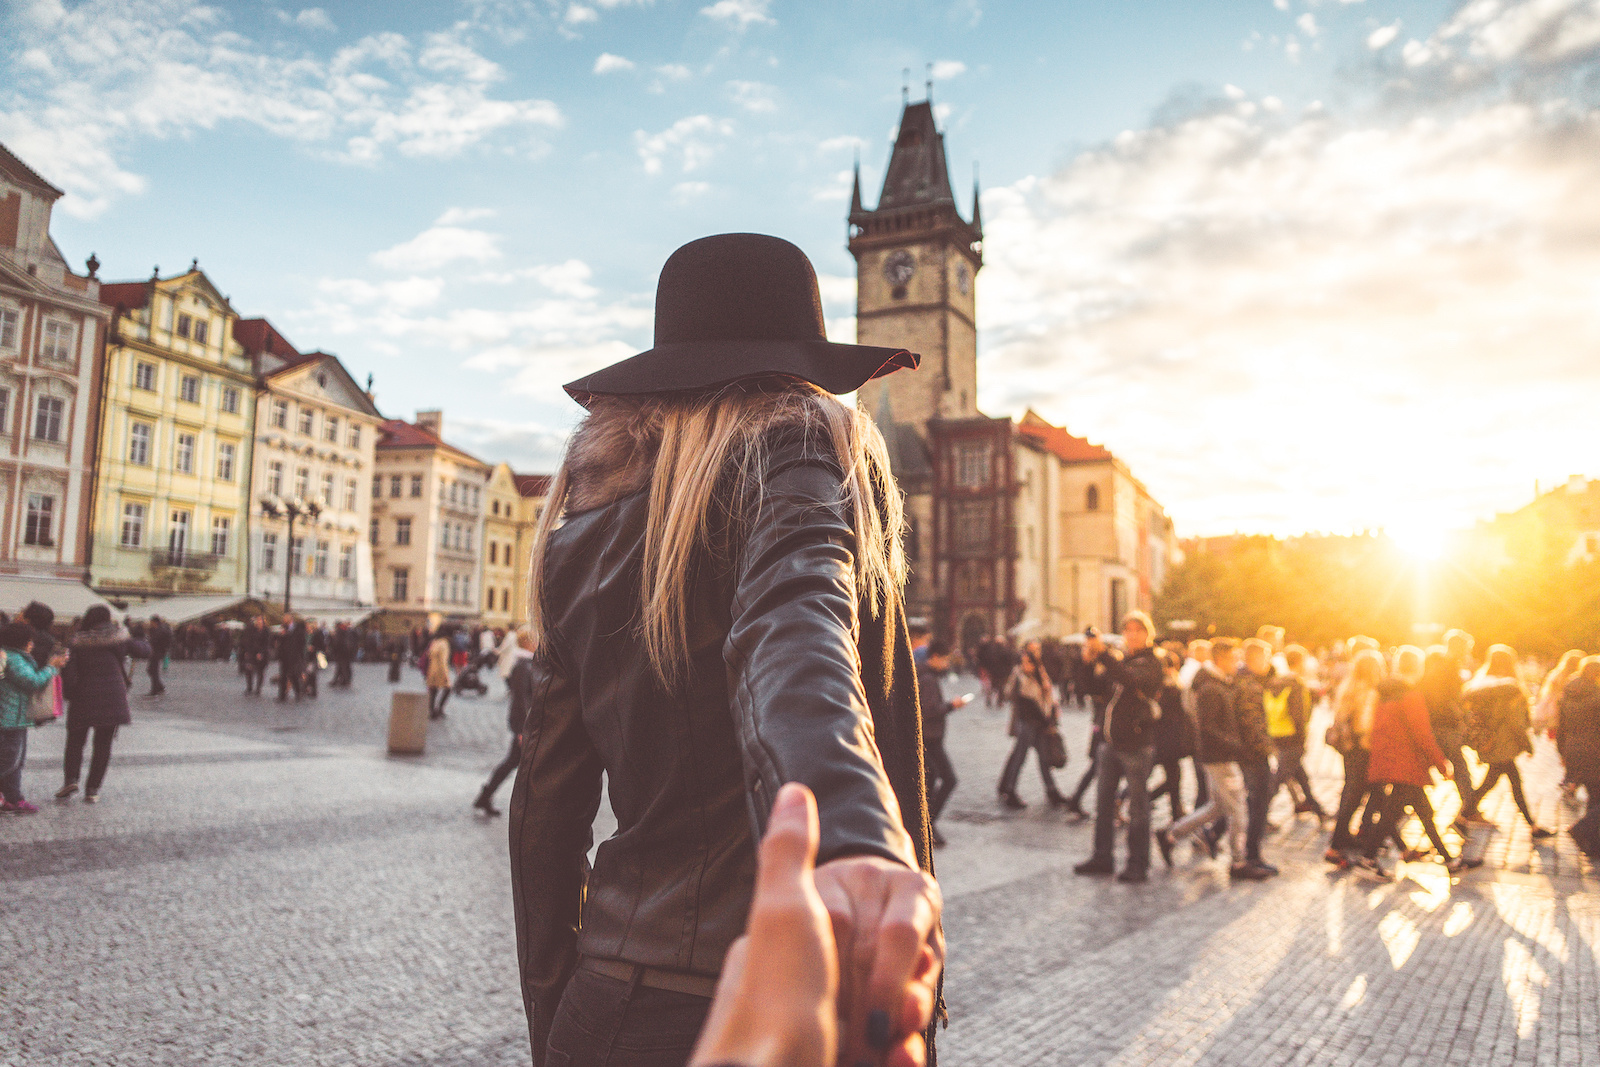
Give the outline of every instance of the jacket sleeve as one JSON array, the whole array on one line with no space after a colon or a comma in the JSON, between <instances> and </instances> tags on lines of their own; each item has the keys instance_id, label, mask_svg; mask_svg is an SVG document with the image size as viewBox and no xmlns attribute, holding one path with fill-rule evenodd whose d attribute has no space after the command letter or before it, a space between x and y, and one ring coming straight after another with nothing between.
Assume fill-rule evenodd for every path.
<instances>
[{"instance_id":1,"label":"jacket sleeve","mask_svg":"<svg viewBox=\"0 0 1600 1067\"><path fill-rule=\"evenodd\" d=\"M533 674L533 698L523 725L522 755L511 802L510 851L519 966L535 1067L542 1067L552 1019L577 962L577 937L594 819L600 803L603 765L585 730L576 686L542 657Z\"/></svg>"},{"instance_id":2,"label":"jacket sleeve","mask_svg":"<svg viewBox=\"0 0 1600 1067\"><path fill-rule=\"evenodd\" d=\"M736 555L730 629L724 648L729 696L743 759L755 836L762 836L776 791L790 780L805 784L816 794L821 824L820 863L846 855L872 854L916 866L913 848L878 750L860 670L853 534L839 470L822 460L802 459L772 464L759 503L744 523L744 540Z\"/></svg>"},{"instance_id":3,"label":"jacket sleeve","mask_svg":"<svg viewBox=\"0 0 1600 1067\"><path fill-rule=\"evenodd\" d=\"M1235 727L1229 691L1218 685L1205 685L1196 688L1195 693L1197 728L1200 748L1209 755L1224 753L1230 760L1238 756L1239 744Z\"/></svg>"},{"instance_id":4,"label":"jacket sleeve","mask_svg":"<svg viewBox=\"0 0 1600 1067\"><path fill-rule=\"evenodd\" d=\"M6 655L5 681L22 694L30 695L44 688L59 673L54 666L39 667L32 662L30 657L20 654L16 656Z\"/></svg>"},{"instance_id":5,"label":"jacket sleeve","mask_svg":"<svg viewBox=\"0 0 1600 1067\"><path fill-rule=\"evenodd\" d=\"M1447 769L1447 761L1434 736L1426 705L1420 693L1413 691L1402 701L1400 711L1405 716L1410 735L1415 744L1419 757L1430 766L1440 769L1441 773Z\"/></svg>"}]
</instances>

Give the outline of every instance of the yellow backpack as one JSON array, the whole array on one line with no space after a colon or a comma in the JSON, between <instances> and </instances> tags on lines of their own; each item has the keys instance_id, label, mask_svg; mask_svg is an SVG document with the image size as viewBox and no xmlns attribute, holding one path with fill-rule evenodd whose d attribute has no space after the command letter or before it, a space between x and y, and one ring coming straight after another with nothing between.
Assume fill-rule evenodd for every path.
<instances>
[{"instance_id":1,"label":"yellow backpack","mask_svg":"<svg viewBox=\"0 0 1600 1067\"><path fill-rule=\"evenodd\" d=\"M1289 702L1293 687L1285 686L1276 693L1269 691L1265 692L1263 698L1269 736L1276 738L1293 737L1297 732L1293 719L1288 710Z\"/></svg>"}]
</instances>

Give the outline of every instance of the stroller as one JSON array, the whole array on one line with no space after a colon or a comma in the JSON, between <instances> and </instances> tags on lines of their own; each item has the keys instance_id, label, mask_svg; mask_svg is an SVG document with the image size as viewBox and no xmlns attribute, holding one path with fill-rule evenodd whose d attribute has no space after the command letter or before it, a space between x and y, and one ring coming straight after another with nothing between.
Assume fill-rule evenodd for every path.
<instances>
[{"instance_id":1,"label":"stroller","mask_svg":"<svg viewBox=\"0 0 1600 1067\"><path fill-rule=\"evenodd\" d=\"M480 696L488 695L489 686L482 681L479 672L483 662L482 656L469 661L458 673L452 686L452 692L458 695L471 691Z\"/></svg>"}]
</instances>

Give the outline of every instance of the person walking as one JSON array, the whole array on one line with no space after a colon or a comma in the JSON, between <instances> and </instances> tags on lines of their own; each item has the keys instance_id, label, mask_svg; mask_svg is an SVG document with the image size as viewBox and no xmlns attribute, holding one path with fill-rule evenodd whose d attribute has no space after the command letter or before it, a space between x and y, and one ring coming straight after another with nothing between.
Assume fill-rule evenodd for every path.
<instances>
[{"instance_id":1,"label":"person walking","mask_svg":"<svg viewBox=\"0 0 1600 1067\"><path fill-rule=\"evenodd\" d=\"M1304 763L1307 739L1306 731L1311 709L1311 693L1300 674L1308 654L1302 646L1288 645L1282 654L1287 670L1274 675L1266 685L1263 696L1268 730L1276 762L1270 797L1275 797L1280 789L1289 788L1296 815L1307 813L1315 815L1320 824L1327 816L1312 788Z\"/></svg>"},{"instance_id":2,"label":"person walking","mask_svg":"<svg viewBox=\"0 0 1600 1067\"><path fill-rule=\"evenodd\" d=\"M245 676L246 686L245 693L260 695L272 651L272 636L267 626L265 615L256 615L251 618L240 635L238 649L241 668Z\"/></svg>"},{"instance_id":3,"label":"person walking","mask_svg":"<svg viewBox=\"0 0 1600 1067\"><path fill-rule=\"evenodd\" d=\"M1156 650L1163 669L1163 684L1157 700L1161 713L1152 728L1154 765L1162 770L1163 780L1150 794L1152 805L1158 797L1166 796L1170 822L1184 817L1182 759L1193 756L1195 749L1193 722L1184 707L1184 695L1178 683L1181 661L1175 652L1164 648Z\"/></svg>"},{"instance_id":4,"label":"person walking","mask_svg":"<svg viewBox=\"0 0 1600 1067\"><path fill-rule=\"evenodd\" d=\"M429 717L434 721L445 717L445 706L451 691L450 663L452 656L452 632L450 626L441 626L427 646L425 665L425 680L429 695Z\"/></svg>"},{"instance_id":5,"label":"person walking","mask_svg":"<svg viewBox=\"0 0 1600 1067\"><path fill-rule=\"evenodd\" d=\"M114 740L119 728L132 722L128 696L128 677L122 668L126 658L148 658L155 653L146 641L134 638L112 619L109 608L95 604L86 610L70 640L71 657L62 673L63 694L67 705L67 733L63 758L63 785L55 794L58 799L66 799L78 791L84 748L92 733L92 750L88 778L83 784L85 802L96 803L110 760Z\"/></svg>"},{"instance_id":6,"label":"person walking","mask_svg":"<svg viewBox=\"0 0 1600 1067\"><path fill-rule=\"evenodd\" d=\"M1272 745L1268 729L1265 697L1268 685L1273 683L1276 675L1272 662L1272 645L1260 637L1243 641L1243 668L1236 675L1236 713L1238 718L1241 753L1238 764L1245 783L1247 796L1246 863L1248 877L1278 874L1278 869L1264 860L1261 849L1268 826L1268 809L1275 790L1270 757Z\"/></svg>"},{"instance_id":7,"label":"person walking","mask_svg":"<svg viewBox=\"0 0 1600 1067\"><path fill-rule=\"evenodd\" d=\"M1378 807L1377 818L1366 820L1358 840L1360 855L1350 863L1355 874L1376 881L1389 881L1391 876L1377 863L1376 855L1385 840L1392 839L1407 859L1421 858L1419 853L1408 849L1398 832L1407 810L1416 814L1432 846L1453 874L1478 864L1451 855L1441 836L1426 789L1431 783L1430 768L1448 778L1451 767L1432 735L1426 702L1418 686L1424 674L1425 654L1415 646L1402 646L1396 653L1393 674L1379 685L1369 739L1368 783Z\"/></svg>"},{"instance_id":8,"label":"person walking","mask_svg":"<svg viewBox=\"0 0 1600 1067\"><path fill-rule=\"evenodd\" d=\"M1246 859L1246 828L1248 823L1244 780L1236 763L1244 751L1236 708L1237 690L1234 680L1238 665L1237 643L1231 638L1219 638L1212 642L1209 654L1196 673L1190 686L1196 711L1196 755L1207 782L1207 798L1190 814L1154 834L1165 865L1172 866L1174 846L1189 836L1198 835L1213 859L1218 855L1218 839L1212 827L1221 819L1226 821L1232 874L1255 881L1269 874L1252 869Z\"/></svg>"},{"instance_id":9,"label":"person walking","mask_svg":"<svg viewBox=\"0 0 1600 1067\"><path fill-rule=\"evenodd\" d=\"M1085 628L1079 652L1074 662L1074 690L1082 702L1087 700L1091 712L1090 729L1087 745L1087 766L1066 806L1069 813L1084 818L1082 801L1090 786L1095 782L1103 738L1104 719L1110 695L1110 686L1106 663L1101 659L1107 648L1099 629L1091 625Z\"/></svg>"},{"instance_id":10,"label":"person walking","mask_svg":"<svg viewBox=\"0 0 1600 1067\"><path fill-rule=\"evenodd\" d=\"M1068 800L1057 788L1043 745L1047 731L1058 723L1059 709L1054 686L1031 648L1024 648L1020 653L1018 662L1002 687L1002 696L1011 706L1010 731L1015 740L998 784L999 801L1009 809L1021 809L1027 806L1016 792L1019 776L1030 751L1035 752L1047 799L1051 806L1065 806Z\"/></svg>"},{"instance_id":11,"label":"person walking","mask_svg":"<svg viewBox=\"0 0 1600 1067\"><path fill-rule=\"evenodd\" d=\"M34 695L52 682L67 659L66 650L54 651L42 669L32 657L35 632L30 622L19 619L0 628L0 648L3 652L4 672L0 679L0 815L35 815L39 809L27 800L21 790L22 771L26 756L28 732L34 725L31 706Z\"/></svg>"},{"instance_id":12,"label":"person walking","mask_svg":"<svg viewBox=\"0 0 1600 1067\"><path fill-rule=\"evenodd\" d=\"M1444 647L1430 650L1425 661L1423 678L1420 687L1429 712L1430 724L1436 740L1452 767L1451 780L1461 800L1460 819L1470 821L1482 818L1468 802L1474 785L1466 751L1465 725L1462 698L1464 684L1472 677L1467 668L1474 642L1472 636L1458 629L1446 633Z\"/></svg>"},{"instance_id":13,"label":"person walking","mask_svg":"<svg viewBox=\"0 0 1600 1067\"><path fill-rule=\"evenodd\" d=\"M774 238L738 233L696 241L677 251L659 274L655 348L566 386L591 412L570 440L534 539L530 626L538 643L528 747L513 790L510 825L518 940L534 1065L677 1067L687 1060L730 947L743 928L755 881L755 846L782 785L797 780L815 791L819 820L818 893L856 921L838 944L844 988L871 991L841 1026L840 1062L921 1062L935 1055L926 1025L943 959L937 887L931 879L917 693L903 606L903 520L882 437L867 415L835 398L917 358L906 352L826 343L814 270L798 248ZM604 777L619 824L588 865L586 852Z\"/></svg>"},{"instance_id":14,"label":"person walking","mask_svg":"<svg viewBox=\"0 0 1600 1067\"><path fill-rule=\"evenodd\" d=\"M353 664L359 648L359 636L346 620L339 620L329 642L332 656L335 666L335 674L330 683L331 687L349 689L353 680Z\"/></svg>"},{"instance_id":15,"label":"person walking","mask_svg":"<svg viewBox=\"0 0 1600 1067\"><path fill-rule=\"evenodd\" d=\"M958 783L956 772L945 747L946 721L950 712L966 705L973 697L969 694L950 700L944 697L942 679L951 669L951 652L949 644L941 640L933 640L926 646L926 654L917 665L918 689L923 722L924 761L927 786L929 835L934 846L942 847L947 843L937 827L938 819Z\"/></svg>"},{"instance_id":16,"label":"person walking","mask_svg":"<svg viewBox=\"0 0 1600 1067\"><path fill-rule=\"evenodd\" d=\"M147 674L151 684L149 695L158 695L164 693L166 688L162 679L162 670L165 660L172 650L174 635L171 628L160 615L153 614L150 618L146 632L150 653L147 663Z\"/></svg>"},{"instance_id":17,"label":"person walking","mask_svg":"<svg viewBox=\"0 0 1600 1067\"><path fill-rule=\"evenodd\" d=\"M1375 649L1360 649L1351 658L1348 671L1335 693L1333 704L1333 723L1329 728L1327 741L1340 755L1343 763L1344 779L1330 844L1323 859L1339 867L1347 867L1357 842L1349 824L1369 797L1370 733L1380 685L1386 675L1383 655Z\"/></svg>"},{"instance_id":18,"label":"person walking","mask_svg":"<svg viewBox=\"0 0 1600 1067\"><path fill-rule=\"evenodd\" d=\"M1567 831L1579 848L1592 859L1600 860L1600 656L1588 656L1580 662L1577 673L1568 680L1562 692L1557 725L1557 744L1565 765L1568 780L1582 787L1586 795L1585 814Z\"/></svg>"},{"instance_id":19,"label":"person walking","mask_svg":"<svg viewBox=\"0 0 1600 1067\"><path fill-rule=\"evenodd\" d=\"M277 698L278 702L286 702L291 685L297 701L301 698L305 681L308 634L305 622L291 613L285 613L277 639L277 659L279 671L279 692Z\"/></svg>"},{"instance_id":20,"label":"person walking","mask_svg":"<svg viewBox=\"0 0 1600 1067\"><path fill-rule=\"evenodd\" d=\"M475 809L490 817L500 816L501 811L493 805L494 794L505 780L514 772L521 762L524 724L534 697L533 689L534 683L532 667L534 644L531 634L525 630L515 631L518 641L508 683L510 695L507 722L512 735L507 754L495 768L473 803Z\"/></svg>"},{"instance_id":21,"label":"person walking","mask_svg":"<svg viewBox=\"0 0 1600 1067\"><path fill-rule=\"evenodd\" d=\"M1129 810L1126 867L1115 877L1123 883L1140 883L1148 880L1151 832L1148 784L1153 760L1152 729L1160 707L1157 702L1164 679L1163 671L1152 646L1153 625L1147 613L1135 610L1123 620L1122 632L1126 654L1107 648L1097 658L1111 689L1098 765L1094 841L1092 857L1074 867L1076 875L1097 875L1114 873L1114 837L1119 783L1126 781Z\"/></svg>"},{"instance_id":22,"label":"person walking","mask_svg":"<svg viewBox=\"0 0 1600 1067\"><path fill-rule=\"evenodd\" d=\"M1498 644L1490 647L1483 666L1463 694L1468 740L1488 769L1483 781L1469 792L1463 803L1465 809L1474 813L1480 810L1481 801L1503 776L1508 780L1514 802L1536 840L1554 836L1554 831L1538 825L1528 805L1516 759L1531 752L1529 701L1517 677L1517 654L1508 645Z\"/></svg>"}]
</instances>

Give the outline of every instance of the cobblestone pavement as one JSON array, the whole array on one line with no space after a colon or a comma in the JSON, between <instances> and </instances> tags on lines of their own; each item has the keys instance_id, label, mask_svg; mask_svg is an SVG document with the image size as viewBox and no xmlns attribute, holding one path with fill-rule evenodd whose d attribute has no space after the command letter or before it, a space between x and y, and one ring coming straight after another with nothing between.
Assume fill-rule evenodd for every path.
<instances>
[{"instance_id":1,"label":"cobblestone pavement","mask_svg":"<svg viewBox=\"0 0 1600 1067\"><path fill-rule=\"evenodd\" d=\"M474 817L466 805L505 742L503 698L456 699L423 758L387 759L381 752L388 697L380 666L357 671L357 689L293 707L240 697L235 675L215 665L178 664L165 697L139 699L97 806L47 800L59 780L60 727L33 732L23 785L43 814L0 820L0 884L8 902L0 935L0 1065L179 1064L502 1065L528 1062L515 966L503 823ZM1177 867L1138 887L1072 876L1070 866L1089 851L1089 825L1049 811L1032 767L1022 781L1028 811L1001 814L992 792L1007 746L1003 712L972 708L952 717L950 747L963 780L947 812L939 875L947 896L951 1025L940 1041L945 1064L1398 1064L1448 1063L1600 1065L1600 881L1563 845L1537 849L1512 821L1503 785L1486 806L1500 825L1477 842L1487 865L1454 885L1436 862L1405 864L1401 881L1380 887L1329 874L1319 859L1326 835L1280 808L1267 853L1285 872L1272 882L1232 886L1213 864L1180 850ZM1526 769L1539 820L1564 829L1576 813L1560 802L1551 755L1541 749ZM1065 728L1074 759L1061 781L1071 785L1082 770L1083 715L1070 714ZM1325 803L1337 792L1336 758L1321 749L1311 759Z\"/></svg>"}]
</instances>

